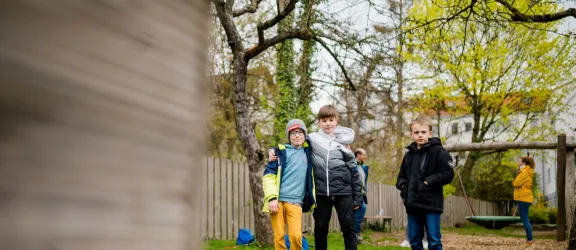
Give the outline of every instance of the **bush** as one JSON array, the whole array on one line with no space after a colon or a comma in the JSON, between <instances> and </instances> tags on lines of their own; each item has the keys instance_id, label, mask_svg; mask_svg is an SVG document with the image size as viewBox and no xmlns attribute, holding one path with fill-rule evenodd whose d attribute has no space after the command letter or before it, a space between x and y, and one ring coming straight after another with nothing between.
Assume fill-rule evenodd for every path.
<instances>
[{"instance_id":1,"label":"bush","mask_svg":"<svg viewBox=\"0 0 576 250\"><path fill-rule=\"evenodd\" d=\"M557 209L555 208L551 208L550 207L548 216L549 220L549 223L552 224L556 224L557 214Z\"/></svg>"},{"instance_id":2,"label":"bush","mask_svg":"<svg viewBox=\"0 0 576 250\"><path fill-rule=\"evenodd\" d=\"M540 208L534 207L529 209L529 214L528 216L531 223L536 224L548 224L549 220L549 209L545 208Z\"/></svg>"}]
</instances>

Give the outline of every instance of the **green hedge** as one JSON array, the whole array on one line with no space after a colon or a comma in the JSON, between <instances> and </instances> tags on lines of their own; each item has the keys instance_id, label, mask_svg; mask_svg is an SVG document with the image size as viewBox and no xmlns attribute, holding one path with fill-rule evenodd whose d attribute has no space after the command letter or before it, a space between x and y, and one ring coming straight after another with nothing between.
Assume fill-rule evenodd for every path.
<instances>
[{"instance_id":1,"label":"green hedge","mask_svg":"<svg viewBox=\"0 0 576 250\"><path fill-rule=\"evenodd\" d=\"M536 224L555 224L556 222L557 211L556 208L541 208L531 207L529 210L529 219L531 223Z\"/></svg>"}]
</instances>

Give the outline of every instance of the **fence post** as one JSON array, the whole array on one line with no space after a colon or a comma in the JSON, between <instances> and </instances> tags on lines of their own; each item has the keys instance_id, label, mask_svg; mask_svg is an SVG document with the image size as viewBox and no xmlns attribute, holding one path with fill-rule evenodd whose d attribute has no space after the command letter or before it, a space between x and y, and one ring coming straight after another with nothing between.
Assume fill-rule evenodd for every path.
<instances>
[{"instance_id":1,"label":"fence post","mask_svg":"<svg viewBox=\"0 0 576 250\"><path fill-rule=\"evenodd\" d=\"M556 241L565 241L566 223L566 214L565 191L565 185L566 163L566 155L567 151L566 144L566 134L559 134L557 141L557 196L558 200L557 223L557 230Z\"/></svg>"}]
</instances>

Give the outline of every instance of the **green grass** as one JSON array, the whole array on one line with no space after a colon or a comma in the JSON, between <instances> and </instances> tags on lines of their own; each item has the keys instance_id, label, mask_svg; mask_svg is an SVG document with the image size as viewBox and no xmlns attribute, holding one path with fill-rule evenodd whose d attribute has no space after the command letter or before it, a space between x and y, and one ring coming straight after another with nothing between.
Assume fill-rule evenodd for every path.
<instances>
[{"instance_id":1,"label":"green grass","mask_svg":"<svg viewBox=\"0 0 576 250\"><path fill-rule=\"evenodd\" d=\"M228 246L231 250L235 245L235 240L209 240L205 242L205 250L227 249ZM342 237L340 233L330 233L328 237L328 245L330 250L344 250L344 242ZM392 250L405 250L410 248L405 248L397 246L375 246L368 243L363 243L358 245L358 250L371 250L375 249ZM235 249L254 249L273 250L273 247L264 247L260 248L257 246L240 246ZM314 245L314 236L306 237L310 245ZM390 239L396 240L394 237ZM314 249L312 246L310 249Z\"/></svg>"}]
</instances>

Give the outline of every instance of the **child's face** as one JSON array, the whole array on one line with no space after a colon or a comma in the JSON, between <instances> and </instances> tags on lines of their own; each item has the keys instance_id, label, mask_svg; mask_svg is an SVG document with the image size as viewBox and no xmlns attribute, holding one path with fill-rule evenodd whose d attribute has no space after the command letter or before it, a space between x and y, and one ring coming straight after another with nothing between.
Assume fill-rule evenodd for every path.
<instances>
[{"instance_id":1,"label":"child's face","mask_svg":"<svg viewBox=\"0 0 576 250\"><path fill-rule=\"evenodd\" d=\"M362 161L360 162L365 162L367 159L367 155L365 151L361 151L357 156L357 158L356 156L357 160Z\"/></svg>"},{"instance_id":2,"label":"child's face","mask_svg":"<svg viewBox=\"0 0 576 250\"><path fill-rule=\"evenodd\" d=\"M305 140L305 134L303 130L301 129L296 129L294 130L289 132L290 142L293 146L298 147L302 146Z\"/></svg>"},{"instance_id":3,"label":"child's face","mask_svg":"<svg viewBox=\"0 0 576 250\"><path fill-rule=\"evenodd\" d=\"M318 124L321 129L322 129L324 133L329 134L333 134L334 132L334 130L338 123L338 119L335 117L330 117L326 118L322 118L318 120Z\"/></svg>"},{"instance_id":4,"label":"child's face","mask_svg":"<svg viewBox=\"0 0 576 250\"><path fill-rule=\"evenodd\" d=\"M411 128L410 136L413 141L419 146L421 146L428 142L429 138L432 136L432 132L430 131L429 126L425 125L417 124L413 124Z\"/></svg>"}]
</instances>

